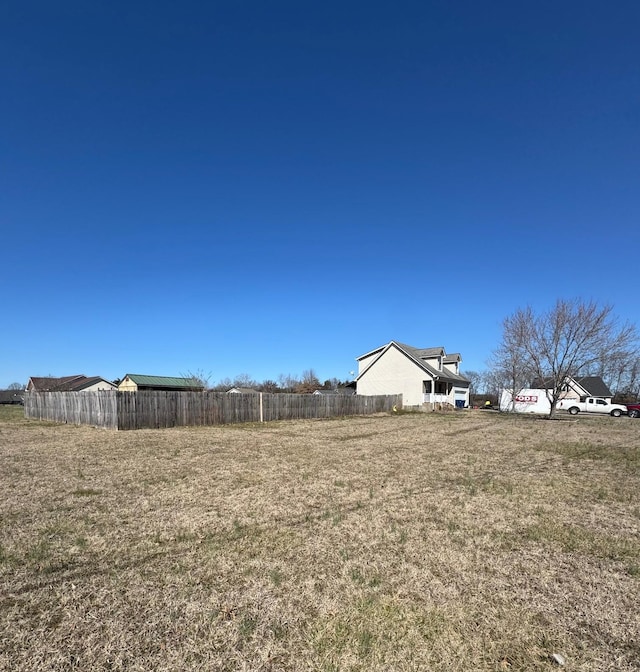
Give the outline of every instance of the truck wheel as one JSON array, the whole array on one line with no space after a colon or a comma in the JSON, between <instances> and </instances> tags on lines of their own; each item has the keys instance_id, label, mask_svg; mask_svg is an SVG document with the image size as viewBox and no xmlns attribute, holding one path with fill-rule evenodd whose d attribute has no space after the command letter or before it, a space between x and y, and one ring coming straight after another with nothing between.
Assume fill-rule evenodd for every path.
<instances>
[{"instance_id":1,"label":"truck wheel","mask_svg":"<svg viewBox=\"0 0 640 672\"><path fill-rule=\"evenodd\" d=\"M622 413L620 409L613 409L615 410L611 411L611 415L614 417L620 417Z\"/></svg>"},{"instance_id":2,"label":"truck wheel","mask_svg":"<svg viewBox=\"0 0 640 672\"><path fill-rule=\"evenodd\" d=\"M640 411L637 410L637 409L633 409L628 412L629 417L634 418L638 418L640 415Z\"/></svg>"},{"instance_id":3,"label":"truck wheel","mask_svg":"<svg viewBox=\"0 0 640 672\"><path fill-rule=\"evenodd\" d=\"M577 407L572 407L568 409L568 412L572 415L577 415L579 412L579 408Z\"/></svg>"}]
</instances>

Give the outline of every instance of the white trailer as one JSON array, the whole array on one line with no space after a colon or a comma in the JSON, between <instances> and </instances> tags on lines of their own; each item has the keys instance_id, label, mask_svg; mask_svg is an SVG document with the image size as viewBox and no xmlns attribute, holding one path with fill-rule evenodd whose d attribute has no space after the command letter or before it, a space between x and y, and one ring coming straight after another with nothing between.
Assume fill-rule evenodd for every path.
<instances>
[{"instance_id":1,"label":"white trailer","mask_svg":"<svg viewBox=\"0 0 640 672\"><path fill-rule=\"evenodd\" d=\"M550 402L545 389L521 389L515 396L515 400L513 395L512 390L504 389L501 394L500 401L500 410L508 412L514 411L520 413L550 414Z\"/></svg>"}]
</instances>

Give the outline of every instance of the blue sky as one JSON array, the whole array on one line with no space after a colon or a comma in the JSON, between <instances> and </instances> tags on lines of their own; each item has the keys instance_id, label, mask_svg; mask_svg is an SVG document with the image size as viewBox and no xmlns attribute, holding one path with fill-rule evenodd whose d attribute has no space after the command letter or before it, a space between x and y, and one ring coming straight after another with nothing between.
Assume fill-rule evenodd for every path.
<instances>
[{"instance_id":1,"label":"blue sky","mask_svg":"<svg viewBox=\"0 0 640 672\"><path fill-rule=\"evenodd\" d=\"M560 298L580 298L613 304L620 319L640 323L640 302L634 289L640 240L640 5L636 2L400 2L162 2L27 2L6 2L0 12L0 266L4 280L0 340L0 387L38 375L86 374L114 378L129 373L176 375L196 371L211 372L212 382L245 373L260 381L313 368L320 378L348 378L357 356L393 339L419 347L442 346L463 356L462 370L481 370L500 339L502 319L526 304L543 311Z\"/></svg>"}]
</instances>

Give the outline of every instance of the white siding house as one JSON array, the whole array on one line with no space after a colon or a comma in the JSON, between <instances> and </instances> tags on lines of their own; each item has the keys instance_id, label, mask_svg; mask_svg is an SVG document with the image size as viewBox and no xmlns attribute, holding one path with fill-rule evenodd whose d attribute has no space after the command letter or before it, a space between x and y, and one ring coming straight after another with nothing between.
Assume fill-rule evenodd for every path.
<instances>
[{"instance_id":1,"label":"white siding house","mask_svg":"<svg viewBox=\"0 0 640 672\"><path fill-rule=\"evenodd\" d=\"M357 390L358 395L380 395L403 394L403 407L412 407L430 410L447 405L465 407L469 405L469 381L459 373L459 363L461 359L460 354L447 355L443 347L421 349L393 341L357 358L358 363Z\"/></svg>"},{"instance_id":2,"label":"white siding house","mask_svg":"<svg viewBox=\"0 0 640 672\"><path fill-rule=\"evenodd\" d=\"M111 382L99 377L93 377L74 387L76 391L95 391L116 390L117 386Z\"/></svg>"}]
</instances>

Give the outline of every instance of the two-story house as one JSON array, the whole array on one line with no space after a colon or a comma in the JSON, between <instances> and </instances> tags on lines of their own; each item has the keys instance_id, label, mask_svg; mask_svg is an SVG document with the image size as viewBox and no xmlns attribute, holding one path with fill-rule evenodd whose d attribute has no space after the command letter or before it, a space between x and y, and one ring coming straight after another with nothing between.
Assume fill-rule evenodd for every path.
<instances>
[{"instance_id":1,"label":"two-story house","mask_svg":"<svg viewBox=\"0 0 640 672\"><path fill-rule=\"evenodd\" d=\"M459 365L462 359L459 353L447 355L444 347L417 348L394 341L388 343L358 357L358 374L356 380L358 395L382 395L403 394L403 406L430 410L447 405L465 408L469 403L469 389L470 381L460 374Z\"/></svg>"}]
</instances>

